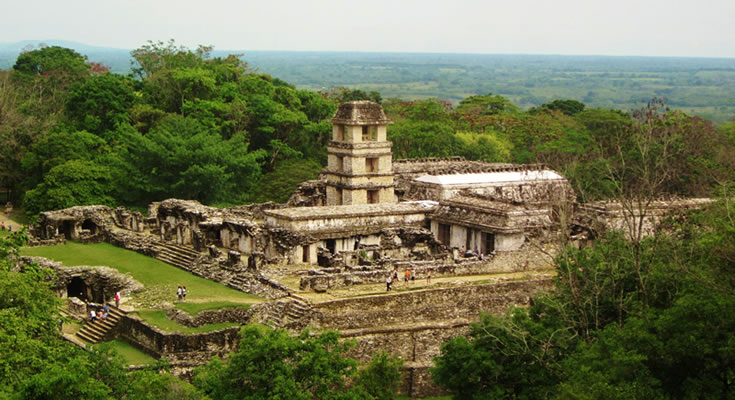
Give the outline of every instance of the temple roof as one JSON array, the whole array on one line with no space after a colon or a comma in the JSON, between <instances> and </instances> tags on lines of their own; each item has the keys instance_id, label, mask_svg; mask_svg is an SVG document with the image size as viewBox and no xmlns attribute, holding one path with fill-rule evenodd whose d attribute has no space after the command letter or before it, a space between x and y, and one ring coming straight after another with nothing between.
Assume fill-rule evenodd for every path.
<instances>
[{"instance_id":1,"label":"temple roof","mask_svg":"<svg viewBox=\"0 0 735 400\"><path fill-rule=\"evenodd\" d=\"M524 170L520 171L508 171L462 174L438 175L425 175L416 179L416 181L440 185L472 185L493 184L511 182L545 181L552 180L562 180L566 178L551 170Z\"/></svg>"},{"instance_id":2,"label":"temple roof","mask_svg":"<svg viewBox=\"0 0 735 400\"><path fill-rule=\"evenodd\" d=\"M352 101L341 104L330 121L334 124L355 125L385 125L393 123L385 114L382 108L379 104L365 100L359 101Z\"/></svg>"}]
</instances>

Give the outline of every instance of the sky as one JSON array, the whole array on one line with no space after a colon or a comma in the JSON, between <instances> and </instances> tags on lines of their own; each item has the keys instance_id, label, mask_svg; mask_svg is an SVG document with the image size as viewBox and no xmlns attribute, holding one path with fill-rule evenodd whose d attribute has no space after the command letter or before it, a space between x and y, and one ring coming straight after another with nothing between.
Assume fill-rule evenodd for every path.
<instances>
[{"instance_id":1,"label":"sky","mask_svg":"<svg viewBox=\"0 0 735 400\"><path fill-rule=\"evenodd\" d=\"M668 56L697 57L735 57L735 0L367 0L205 0L24 0L4 2L0 16L0 42L15 42L25 40L69 40L97 46L131 49L139 47L149 40L160 41L175 39L177 43L192 48L200 44L213 45L219 50L267 50L456 53Z\"/></svg>"}]
</instances>

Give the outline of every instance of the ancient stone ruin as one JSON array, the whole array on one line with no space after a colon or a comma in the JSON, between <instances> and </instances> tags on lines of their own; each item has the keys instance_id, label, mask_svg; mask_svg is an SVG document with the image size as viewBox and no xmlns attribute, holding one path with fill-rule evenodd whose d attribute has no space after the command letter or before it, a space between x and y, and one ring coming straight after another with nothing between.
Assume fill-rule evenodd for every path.
<instances>
[{"instance_id":1,"label":"ancient stone ruin","mask_svg":"<svg viewBox=\"0 0 735 400\"><path fill-rule=\"evenodd\" d=\"M168 317L190 326L211 321L259 322L296 331L308 327L339 330L345 338L356 340L353 356L364 362L380 348L401 356L406 362L402 392L415 397L438 393L427 373L442 341L464 332L481 311L502 313L509 305L526 305L531 295L551 286L553 256L562 235L581 245L606 229L624 228L625 207L615 203L576 204L574 192L565 177L542 165L495 164L457 159L393 160L386 127L391 123L378 104L362 101L342 104L333 117L333 138L328 144L328 165L317 180L302 183L286 205L262 204L219 209L188 200L170 199L151 204L148 217L120 208L88 206L42 213L38 224L33 227L33 244L40 245L73 240L85 242L105 241L156 258L203 277L271 300L244 313L211 314L200 320L173 312ZM225 355L237 342L237 328L201 335L171 335L159 331L132 317L122 317L117 333L155 356L170 358L176 370L183 375L215 354ZM135 291L135 285L101 271L94 280L87 269L69 270L54 265L60 272L59 294L99 302L118 290ZM637 214L648 233L655 228L660 220L675 211L704 204L707 200L680 200L676 202L657 202L650 212ZM386 292L385 282L388 276L410 270L417 282L428 282L419 289Z\"/></svg>"}]
</instances>

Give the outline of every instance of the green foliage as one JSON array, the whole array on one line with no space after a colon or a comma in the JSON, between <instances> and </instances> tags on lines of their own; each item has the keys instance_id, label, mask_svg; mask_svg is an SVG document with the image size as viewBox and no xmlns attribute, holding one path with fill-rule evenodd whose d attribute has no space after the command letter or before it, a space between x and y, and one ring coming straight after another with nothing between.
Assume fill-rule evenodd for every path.
<instances>
[{"instance_id":1,"label":"green foliage","mask_svg":"<svg viewBox=\"0 0 735 400\"><path fill-rule=\"evenodd\" d=\"M71 160L50 169L48 173L44 175L44 181L35 188L26 192L24 201L25 211L32 214L42 211L66 208L78 205L114 205L114 200L109 194L111 190L110 184L111 178L109 168L91 161L77 160Z\"/></svg>"},{"instance_id":2,"label":"green foliage","mask_svg":"<svg viewBox=\"0 0 735 400\"><path fill-rule=\"evenodd\" d=\"M255 195L251 200L255 202L276 201L274 202L285 203L293 193L297 186L305 181L315 179L323 167L312 160L295 158L293 159L287 159L277 163L272 172L265 173L254 191Z\"/></svg>"},{"instance_id":3,"label":"green foliage","mask_svg":"<svg viewBox=\"0 0 735 400\"><path fill-rule=\"evenodd\" d=\"M735 248L732 213L735 205L731 200L724 200L705 210L682 218L669 220L656 235L642 240L630 240L613 233L597 239L593 245L580 249L569 248L558 257L554 290L534 298L529 310L515 309L502 318L486 316L472 326L469 338L459 337L445 343L432 371L435 381L459 398L646 399L712 399L733 398L732 383L735 376L735 348L732 337L735 322L735 282L733 275Z\"/></svg>"},{"instance_id":4,"label":"green foliage","mask_svg":"<svg viewBox=\"0 0 735 400\"><path fill-rule=\"evenodd\" d=\"M62 339L59 331L61 318L58 312L59 301L51 289L52 271L33 265L24 266L22 272L14 269L19 247L26 239L23 231L7 237L0 237L0 398L6 399L162 399L202 399L201 395L197 393L187 384L165 373L165 366L157 365L150 369L128 372L121 358L105 347L86 351Z\"/></svg>"},{"instance_id":5,"label":"green foliage","mask_svg":"<svg viewBox=\"0 0 735 400\"><path fill-rule=\"evenodd\" d=\"M480 160L490 162L506 162L510 160L512 144L498 133L492 131L479 133L468 131L459 131L454 134L462 143L460 155L467 159L474 160Z\"/></svg>"},{"instance_id":6,"label":"green foliage","mask_svg":"<svg viewBox=\"0 0 735 400\"><path fill-rule=\"evenodd\" d=\"M383 351L379 351L371 360L369 364L364 369L360 371L356 379L356 385L372 396L376 400L391 400L395 398L400 383L401 373L403 362L400 358L390 355Z\"/></svg>"},{"instance_id":7,"label":"green foliage","mask_svg":"<svg viewBox=\"0 0 735 400\"><path fill-rule=\"evenodd\" d=\"M67 117L72 120L73 125L80 130L85 130L100 135L105 131L112 130L120 123L129 122L129 111L136 99L130 78L108 73L94 76L76 85L69 90L66 106Z\"/></svg>"},{"instance_id":8,"label":"green foliage","mask_svg":"<svg viewBox=\"0 0 735 400\"><path fill-rule=\"evenodd\" d=\"M479 322L471 325L469 338L462 336L455 337L442 345L440 357L435 359L435 366L430 369L434 380L442 388L451 392L457 399L504 398L526 398L531 399L548 397L561 375L561 369L558 364L569 344L570 336L564 326L559 326L557 321L548 321L536 315L530 315L524 308L514 308L501 318L483 313Z\"/></svg>"},{"instance_id":9,"label":"green foliage","mask_svg":"<svg viewBox=\"0 0 735 400\"><path fill-rule=\"evenodd\" d=\"M566 100L558 99L551 102L543 104L538 108L538 111L549 110L558 110L566 115L571 116L575 115L583 111L585 107L584 103L574 100L568 99Z\"/></svg>"},{"instance_id":10,"label":"green foliage","mask_svg":"<svg viewBox=\"0 0 735 400\"><path fill-rule=\"evenodd\" d=\"M518 108L505 97L489 93L486 95L476 95L467 97L460 102L455 111L458 113L465 113L479 115L492 115L504 113L514 113L518 111Z\"/></svg>"},{"instance_id":11,"label":"green foliage","mask_svg":"<svg viewBox=\"0 0 735 400\"><path fill-rule=\"evenodd\" d=\"M241 340L237 351L226 360L214 359L206 366L196 369L193 383L210 397L224 400L231 399L367 399L372 398L359 387L348 387L347 382L357 375L357 362L343 355L351 345L344 343L339 343L337 332L327 332L314 336L305 331L296 338L283 330L271 330L265 327L247 326L241 330Z\"/></svg>"}]
</instances>

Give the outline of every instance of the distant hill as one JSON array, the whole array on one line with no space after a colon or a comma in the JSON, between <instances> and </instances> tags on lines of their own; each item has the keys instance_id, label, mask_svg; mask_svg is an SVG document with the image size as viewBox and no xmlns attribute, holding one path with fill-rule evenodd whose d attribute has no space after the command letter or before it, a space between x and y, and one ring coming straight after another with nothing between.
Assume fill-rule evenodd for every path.
<instances>
[{"instance_id":1,"label":"distant hill","mask_svg":"<svg viewBox=\"0 0 735 400\"><path fill-rule=\"evenodd\" d=\"M217 58L229 54L243 54L243 60L256 70L279 78L300 88L315 90L337 86L379 91L384 98L395 97L407 99L440 98L456 103L471 95L492 93L506 96L523 109L561 98L582 101L588 106L628 110L642 106L653 97L663 97L671 106L721 123L735 118L735 59L657 57L581 56L531 55L329 52L215 50L211 54ZM10 68L22 49L29 45L37 48L39 43L69 47L87 56L90 61L100 62L110 67L113 72L127 74L131 65L130 49L98 47L70 41L48 40L0 43L0 69Z\"/></svg>"}]
</instances>

